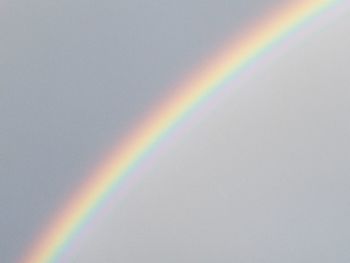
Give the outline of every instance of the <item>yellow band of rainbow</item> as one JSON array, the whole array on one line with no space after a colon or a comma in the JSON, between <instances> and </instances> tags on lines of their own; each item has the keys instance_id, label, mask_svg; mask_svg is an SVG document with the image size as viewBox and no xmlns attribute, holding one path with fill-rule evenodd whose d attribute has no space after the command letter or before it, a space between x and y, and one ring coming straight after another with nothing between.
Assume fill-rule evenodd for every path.
<instances>
[{"instance_id":1,"label":"yellow band of rainbow","mask_svg":"<svg viewBox=\"0 0 350 263\"><path fill-rule=\"evenodd\" d=\"M64 206L53 218L51 222L29 249L20 262L25 263L40 263L59 262L61 253L70 246L71 239L82 227L85 221L95 213L97 209L121 182L150 150L155 147L158 141L171 130L173 126L185 117L192 110L205 100L229 78L246 67L249 63L254 63L276 43L286 38L290 33L299 28L307 21L327 10L336 3L341 2L336 0L292 0L290 4L278 9L278 11L266 17L253 26L251 30L233 42L202 66L188 79L182 84L178 86L175 93L158 105L151 115L133 130L129 136L122 141L103 163L80 187Z\"/></svg>"}]
</instances>

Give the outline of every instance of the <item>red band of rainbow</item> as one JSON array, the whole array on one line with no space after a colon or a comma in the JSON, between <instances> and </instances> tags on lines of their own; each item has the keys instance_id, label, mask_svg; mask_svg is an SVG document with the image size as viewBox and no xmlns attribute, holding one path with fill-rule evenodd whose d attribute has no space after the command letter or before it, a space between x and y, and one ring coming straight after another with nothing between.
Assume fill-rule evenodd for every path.
<instances>
[{"instance_id":1,"label":"red band of rainbow","mask_svg":"<svg viewBox=\"0 0 350 263\"><path fill-rule=\"evenodd\" d=\"M249 64L258 61L262 54L267 52L273 44L284 39L293 31L300 28L303 24L319 14L327 10L340 1L334 0L292 0L290 4L255 24L249 32L229 45L217 55L193 74L191 78L178 87L177 92L159 105L151 115L147 118L126 138L116 148L105 161L102 166L89 177L70 199L63 209L59 211L48 226L41 234L20 262L25 263L40 263L59 262L60 254L70 246L71 239L82 227L85 221L95 213L97 209L130 172L139 162L156 144L163 136L171 130L173 126L186 116L188 112L197 107L200 103L209 98L213 91L217 90L223 82L244 68Z\"/></svg>"}]
</instances>

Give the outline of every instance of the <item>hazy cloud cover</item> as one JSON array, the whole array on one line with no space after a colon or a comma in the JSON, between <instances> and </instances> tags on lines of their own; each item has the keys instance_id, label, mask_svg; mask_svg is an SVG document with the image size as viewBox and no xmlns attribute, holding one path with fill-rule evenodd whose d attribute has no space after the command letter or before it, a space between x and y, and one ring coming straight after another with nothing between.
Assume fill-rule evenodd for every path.
<instances>
[{"instance_id":1,"label":"hazy cloud cover","mask_svg":"<svg viewBox=\"0 0 350 263\"><path fill-rule=\"evenodd\" d=\"M233 95L225 100L180 140L176 142L130 192L122 203L118 202L109 217L104 219L69 258L70 262L332 262L349 262L348 244L350 240L349 179L350 148L348 115L350 102L348 68L350 37L348 12L327 25L254 74L250 80L236 86ZM0 21L1 42L0 47L0 117L2 122L0 133L0 248L1 262L13 262L54 211L89 173L90 169L153 103L160 100L163 94L229 37L238 33L251 21L264 14L281 1L106 1L10 1L2 2Z\"/></svg>"}]
</instances>

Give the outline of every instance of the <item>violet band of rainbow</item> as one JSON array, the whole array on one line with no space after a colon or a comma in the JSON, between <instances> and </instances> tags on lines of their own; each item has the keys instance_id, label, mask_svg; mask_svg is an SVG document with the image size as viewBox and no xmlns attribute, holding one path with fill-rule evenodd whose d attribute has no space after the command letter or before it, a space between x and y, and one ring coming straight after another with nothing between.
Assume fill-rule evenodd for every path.
<instances>
[{"instance_id":1,"label":"violet band of rainbow","mask_svg":"<svg viewBox=\"0 0 350 263\"><path fill-rule=\"evenodd\" d=\"M110 153L101 165L88 178L71 197L61 210L58 210L49 224L34 241L20 261L22 263L41 263L60 262L60 256L65 250L69 250L73 237L83 230L84 224L113 193L118 185L130 175L138 164L164 139L169 139L169 133L191 112L210 99L213 93L220 89L230 79L239 77L239 73L251 64L257 63L262 56L273 51L273 46L283 41L296 30L302 28L304 24L325 12L341 0L292 0L291 3L270 14L263 19L252 25L249 31L229 44L196 70L190 77L179 85L174 93L159 104L148 117L143 120L133 131L116 146L114 151Z\"/></svg>"}]
</instances>

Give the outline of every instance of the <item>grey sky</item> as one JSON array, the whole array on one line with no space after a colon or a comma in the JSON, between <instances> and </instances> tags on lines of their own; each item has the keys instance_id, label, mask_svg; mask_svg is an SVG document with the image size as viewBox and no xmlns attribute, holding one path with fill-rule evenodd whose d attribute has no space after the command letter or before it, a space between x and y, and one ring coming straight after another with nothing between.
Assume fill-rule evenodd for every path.
<instances>
[{"instance_id":1,"label":"grey sky","mask_svg":"<svg viewBox=\"0 0 350 263\"><path fill-rule=\"evenodd\" d=\"M350 55L346 48L350 45L349 20L344 16L256 74L252 80L237 88L237 93L228 99L166 154L114 211L81 246L81 250L71 257L73 262L212 262L252 262L347 262L350 258L345 245L349 243L349 178L349 95L347 66ZM89 169L152 103L159 100L166 90L227 38L280 1L88 1L6 1L2 3L0 19L0 117L1 121L0 140L0 248L1 262L13 262L55 209L88 173Z\"/></svg>"},{"instance_id":2,"label":"grey sky","mask_svg":"<svg viewBox=\"0 0 350 263\"><path fill-rule=\"evenodd\" d=\"M73 262L254 262L349 262L350 256L348 244L350 240L349 178L350 158L350 125L348 120L350 98L348 68L349 53L345 52L350 43L349 30L349 18L344 16L313 35L254 75L252 80L234 87L235 93L214 110L195 128L167 152L122 203L115 206L114 212L100 224L91 236L84 240L79 252L70 258Z\"/></svg>"}]
</instances>

